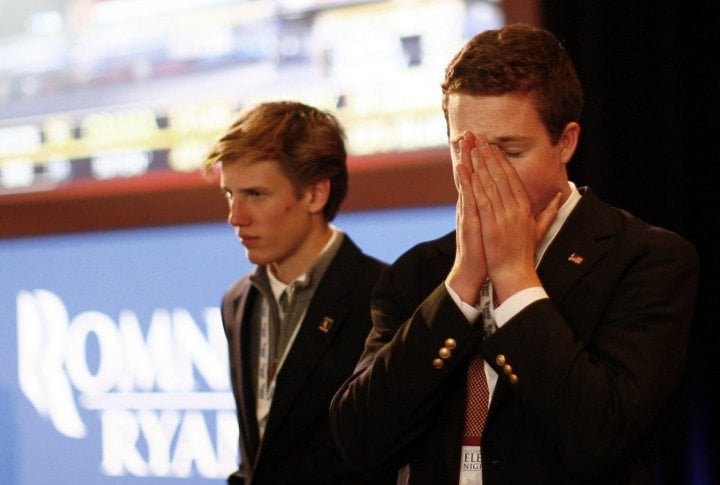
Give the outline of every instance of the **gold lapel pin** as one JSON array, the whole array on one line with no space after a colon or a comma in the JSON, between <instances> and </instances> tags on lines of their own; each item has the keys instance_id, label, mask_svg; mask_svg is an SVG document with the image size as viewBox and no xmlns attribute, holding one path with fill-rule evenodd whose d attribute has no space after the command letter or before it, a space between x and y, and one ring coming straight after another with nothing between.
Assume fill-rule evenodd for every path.
<instances>
[{"instance_id":1,"label":"gold lapel pin","mask_svg":"<svg viewBox=\"0 0 720 485\"><path fill-rule=\"evenodd\" d=\"M325 316L322 321L318 327L318 329L324 333L327 333L329 330L334 321L332 318Z\"/></svg>"}]
</instances>

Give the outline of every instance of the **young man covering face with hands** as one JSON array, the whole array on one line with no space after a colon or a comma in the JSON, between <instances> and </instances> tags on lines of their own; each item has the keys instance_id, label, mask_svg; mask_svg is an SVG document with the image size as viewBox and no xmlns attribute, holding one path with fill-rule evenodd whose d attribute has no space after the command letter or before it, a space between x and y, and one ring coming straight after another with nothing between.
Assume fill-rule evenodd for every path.
<instances>
[{"instance_id":1,"label":"young man covering face with hands","mask_svg":"<svg viewBox=\"0 0 720 485\"><path fill-rule=\"evenodd\" d=\"M373 327L354 375L339 389L331 405L332 427L344 458L367 472L404 466L407 483L424 485L595 484L654 484L655 448L663 415L682 374L698 276L698 258L694 248L675 233L653 226L600 200L588 187L577 187L568 179L566 167L575 152L580 134L581 88L570 59L557 39L545 30L518 24L477 34L456 55L447 67L442 90L454 176L458 194L456 230L440 239L419 244L402 255L379 280L372 299Z\"/></svg>"}]
</instances>

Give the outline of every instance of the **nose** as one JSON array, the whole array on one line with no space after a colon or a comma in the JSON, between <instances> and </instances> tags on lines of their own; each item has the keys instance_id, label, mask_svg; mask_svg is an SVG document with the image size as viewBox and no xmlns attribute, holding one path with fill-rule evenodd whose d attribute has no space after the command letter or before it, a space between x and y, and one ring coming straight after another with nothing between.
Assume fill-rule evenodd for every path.
<instances>
[{"instance_id":1,"label":"nose","mask_svg":"<svg viewBox=\"0 0 720 485\"><path fill-rule=\"evenodd\" d=\"M229 200L229 206L228 221L229 225L237 227L244 226L249 224L249 217L238 197L232 200Z\"/></svg>"}]
</instances>

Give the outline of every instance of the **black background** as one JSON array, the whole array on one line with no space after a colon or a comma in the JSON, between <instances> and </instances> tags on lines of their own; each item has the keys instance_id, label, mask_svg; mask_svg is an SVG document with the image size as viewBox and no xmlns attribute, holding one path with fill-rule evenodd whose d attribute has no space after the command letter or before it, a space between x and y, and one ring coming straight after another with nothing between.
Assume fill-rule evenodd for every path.
<instances>
[{"instance_id":1,"label":"black background","mask_svg":"<svg viewBox=\"0 0 720 485\"><path fill-rule=\"evenodd\" d=\"M676 231L694 243L701 257L701 281L690 342L686 382L678 399L679 410L662 445L660 475L662 484L707 484L718 476L718 435L709 431L718 429L718 320L720 296L716 275L720 272L718 257L720 229L715 179L720 160L719 88L720 54L718 35L720 17L708 1L684 2L662 0L651 2L547 0L542 5L543 24L563 41L574 60L585 91L585 106L579 150L569 167L571 179L579 185L588 185L605 200L630 211L650 222Z\"/></svg>"}]
</instances>

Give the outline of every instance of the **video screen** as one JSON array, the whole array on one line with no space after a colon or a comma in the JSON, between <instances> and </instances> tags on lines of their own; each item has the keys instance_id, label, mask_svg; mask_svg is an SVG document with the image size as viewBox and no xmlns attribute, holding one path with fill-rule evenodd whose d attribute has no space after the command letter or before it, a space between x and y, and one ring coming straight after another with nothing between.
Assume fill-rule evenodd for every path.
<instances>
[{"instance_id":1,"label":"video screen","mask_svg":"<svg viewBox=\"0 0 720 485\"><path fill-rule=\"evenodd\" d=\"M440 85L445 65L463 42L473 34L505 23L501 2L488 0L191 0L156 2L137 0L0 0L0 194L52 189L81 179L104 180L120 177L138 177L157 170L196 171L208 146L243 108L268 99L297 99L335 112L346 127L350 156L415 150L446 145L445 128L440 105Z\"/></svg>"}]
</instances>

